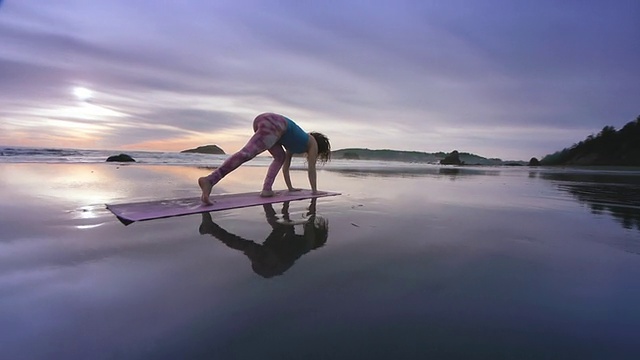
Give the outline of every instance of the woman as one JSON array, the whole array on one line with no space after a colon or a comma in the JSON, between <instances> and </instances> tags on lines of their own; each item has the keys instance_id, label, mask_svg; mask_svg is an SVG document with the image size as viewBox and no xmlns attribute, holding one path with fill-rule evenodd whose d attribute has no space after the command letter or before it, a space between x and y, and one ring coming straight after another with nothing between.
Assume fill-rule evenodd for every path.
<instances>
[{"instance_id":1,"label":"woman","mask_svg":"<svg viewBox=\"0 0 640 360\"><path fill-rule=\"evenodd\" d=\"M201 201L206 204L212 204L209 197L213 186L228 174L245 162L250 160L267 149L274 156L264 181L261 196L268 197L275 195L272 188L276 175L282 167L283 169L284 180L289 191L299 190L292 187L289 171L292 155L306 153L308 165L308 178L313 193L317 192L316 162L320 160L324 164L330 159L331 152L329 139L324 135L316 132L306 133L293 121L281 115L272 113L265 113L256 117L253 123L254 134L244 147L225 161L222 165L209 175L198 179L198 183L202 191Z\"/></svg>"}]
</instances>

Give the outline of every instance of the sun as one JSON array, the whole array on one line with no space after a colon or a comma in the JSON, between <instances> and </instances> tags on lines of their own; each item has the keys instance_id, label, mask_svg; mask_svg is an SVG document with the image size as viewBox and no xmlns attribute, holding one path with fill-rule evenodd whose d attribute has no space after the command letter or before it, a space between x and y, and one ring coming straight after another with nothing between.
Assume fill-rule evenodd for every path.
<instances>
[{"instance_id":1,"label":"sun","mask_svg":"<svg viewBox=\"0 0 640 360\"><path fill-rule=\"evenodd\" d=\"M83 87L74 87L73 89L73 93L78 99L82 101L86 101L92 98L93 94L93 93L90 89Z\"/></svg>"}]
</instances>

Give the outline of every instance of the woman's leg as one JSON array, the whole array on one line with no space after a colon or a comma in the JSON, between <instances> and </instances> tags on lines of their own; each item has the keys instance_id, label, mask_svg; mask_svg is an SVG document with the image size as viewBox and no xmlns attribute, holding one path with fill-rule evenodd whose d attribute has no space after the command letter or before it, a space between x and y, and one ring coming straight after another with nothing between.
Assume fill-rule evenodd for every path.
<instances>
[{"instance_id":1,"label":"woman's leg","mask_svg":"<svg viewBox=\"0 0 640 360\"><path fill-rule=\"evenodd\" d=\"M268 150L273 157L273 160L268 169L268 171L263 184L262 196L272 196L273 194L272 187L276 177L283 165L285 160L285 152L281 145L275 145Z\"/></svg>"},{"instance_id":2,"label":"woman's leg","mask_svg":"<svg viewBox=\"0 0 640 360\"><path fill-rule=\"evenodd\" d=\"M203 192L202 199L204 203L209 203L209 195L212 187L228 174L245 162L252 159L259 154L274 147L281 147L275 144L286 130L286 118L275 114L263 114L256 117L253 124L254 134L242 149L231 156L217 169L207 176L199 179L198 182Z\"/></svg>"},{"instance_id":3,"label":"woman's leg","mask_svg":"<svg viewBox=\"0 0 640 360\"><path fill-rule=\"evenodd\" d=\"M216 170L206 177L214 185L228 174L245 162L250 160L259 154L275 146L277 142L286 129L286 123L280 124L277 117L271 116L273 114L262 114L255 119L253 125L255 133L240 151L237 152L230 157Z\"/></svg>"}]
</instances>

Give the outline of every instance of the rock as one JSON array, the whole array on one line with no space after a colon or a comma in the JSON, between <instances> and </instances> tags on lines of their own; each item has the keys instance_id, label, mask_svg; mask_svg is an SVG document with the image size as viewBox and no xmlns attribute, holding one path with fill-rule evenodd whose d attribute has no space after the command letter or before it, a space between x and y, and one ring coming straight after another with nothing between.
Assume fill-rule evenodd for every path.
<instances>
[{"instance_id":1,"label":"rock","mask_svg":"<svg viewBox=\"0 0 640 360\"><path fill-rule=\"evenodd\" d=\"M454 150L443 159L440 162L440 164L445 165L462 165L463 163L460 159L458 150Z\"/></svg>"},{"instance_id":2,"label":"rock","mask_svg":"<svg viewBox=\"0 0 640 360\"><path fill-rule=\"evenodd\" d=\"M115 155L109 156L106 160L106 162L133 162L137 161L130 156L126 154L118 154L120 155Z\"/></svg>"},{"instance_id":3,"label":"rock","mask_svg":"<svg viewBox=\"0 0 640 360\"><path fill-rule=\"evenodd\" d=\"M540 163L538 159L534 157L532 157L529 162L528 165L529 166L540 166Z\"/></svg>"},{"instance_id":4,"label":"rock","mask_svg":"<svg viewBox=\"0 0 640 360\"><path fill-rule=\"evenodd\" d=\"M203 146L200 146L194 149L190 149L181 151L181 153L192 153L211 154L217 154L224 155L225 153L223 149L222 149L216 145L207 145Z\"/></svg>"}]
</instances>

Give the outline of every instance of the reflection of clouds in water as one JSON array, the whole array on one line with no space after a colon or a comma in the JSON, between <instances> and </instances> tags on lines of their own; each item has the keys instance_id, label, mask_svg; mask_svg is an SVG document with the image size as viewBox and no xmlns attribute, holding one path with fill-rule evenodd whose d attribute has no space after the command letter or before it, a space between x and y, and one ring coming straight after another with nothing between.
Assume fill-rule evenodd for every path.
<instances>
[{"instance_id":1,"label":"reflection of clouds in water","mask_svg":"<svg viewBox=\"0 0 640 360\"><path fill-rule=\"evenodd\" d=\"M579 172L572 172L562 173L552 172L540 174L543 179L550 180L556 183L557 187L561 190L569 193L580 202L587 204L594 214L608 213L616 219L624 228L640 230L640 175L636 172L614 172L598 173L594 171L589 173Z\"/></svg>"}]
</instances>

